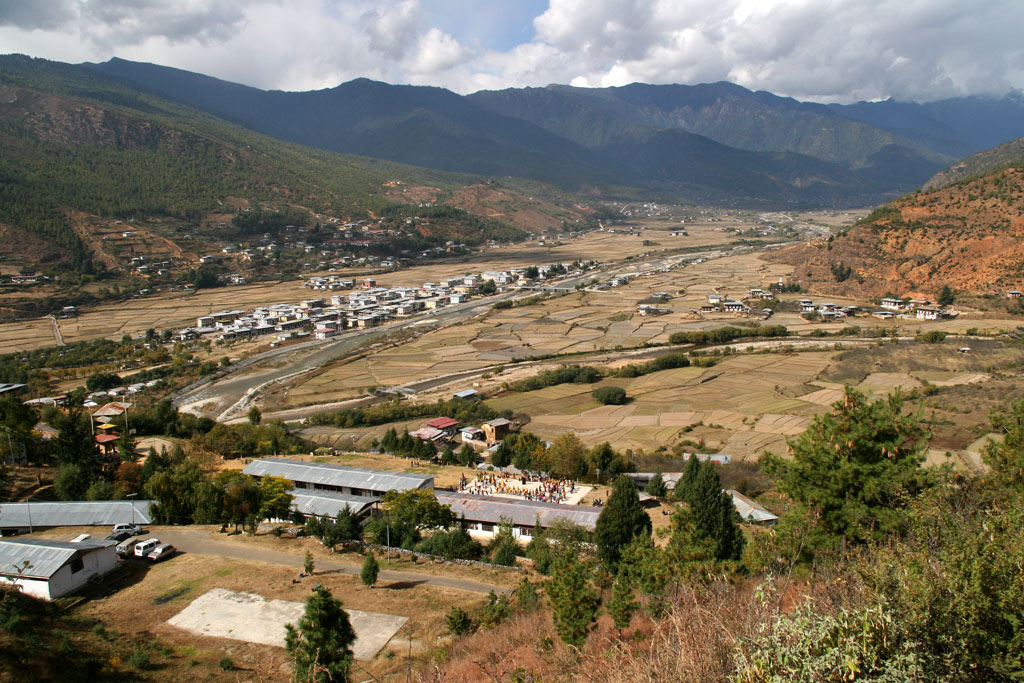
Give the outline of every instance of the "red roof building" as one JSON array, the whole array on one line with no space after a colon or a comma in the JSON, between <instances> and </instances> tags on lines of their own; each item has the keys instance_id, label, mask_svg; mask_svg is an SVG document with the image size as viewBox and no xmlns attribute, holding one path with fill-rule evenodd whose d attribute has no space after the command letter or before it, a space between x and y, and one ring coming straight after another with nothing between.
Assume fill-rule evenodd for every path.
<instances>
[{"instance_id":1,"label":"red roof building","mask_svg":"<svg viewBox=\"0 0 1024 683\"><path fill-rule=\"evenodd\" d=\"M427 422L426 426L441 430L451 430L458 426L459 422L458 421L448 417L439 417Z\"/></svg>"}]
</instances>

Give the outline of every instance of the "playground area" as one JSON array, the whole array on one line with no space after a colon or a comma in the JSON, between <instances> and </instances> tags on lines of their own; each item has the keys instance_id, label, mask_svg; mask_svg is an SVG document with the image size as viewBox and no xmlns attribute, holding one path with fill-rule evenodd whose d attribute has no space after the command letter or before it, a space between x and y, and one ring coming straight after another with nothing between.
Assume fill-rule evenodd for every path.
<instances>
[{"instance_id":1,"label":"playground area","mask_svg":"<svg viewBox=\"0 0 1024 683\"><path fill-rule=\"evenodd\" d=\"M571 505L578 505L593 487L579 485L573 480L545 478L523 472L519 474L482 473L471 480L462 477L458 488L459 492L488 496Z\"/></svg>"}]
</instances>

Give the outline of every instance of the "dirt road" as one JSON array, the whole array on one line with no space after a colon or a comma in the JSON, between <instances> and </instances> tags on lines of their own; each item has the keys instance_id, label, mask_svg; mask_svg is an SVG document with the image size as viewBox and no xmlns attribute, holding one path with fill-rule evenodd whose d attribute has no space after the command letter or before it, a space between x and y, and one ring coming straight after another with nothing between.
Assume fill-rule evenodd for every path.
<instances>
[{"instance_id":1,"label":"dirt road","mask_svg":"<svg viewBox=\"0 0 1024 683\"><path fill-rule=\"evenodd\" d=\"M160 529L159 537L162 542L171 544L183 552L241 559L288 566L303 567L304 557L300 555L252 547L228 539L210 538L208 530L176 529ZM378 577L383 581L430 585L486 594L492 591L499 594L512 592L510 588L465 579L382 569ZM334 571L359 577L361 566L354 564L349 564L316 558L317 572Z\"/></svg>"}]
</instances>

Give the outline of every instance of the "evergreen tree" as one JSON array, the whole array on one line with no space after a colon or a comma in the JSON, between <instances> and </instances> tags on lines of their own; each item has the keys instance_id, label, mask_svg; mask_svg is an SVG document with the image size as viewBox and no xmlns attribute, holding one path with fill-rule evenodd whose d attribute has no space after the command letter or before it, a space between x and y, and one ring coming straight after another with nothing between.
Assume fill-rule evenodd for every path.
<instances>
[{"instance_id":1,"label":"evergreen tree","mask_svg":"<svg viewBox=\"0 0 1024 683\"><path fill-rule=\"evenodd\" d=\"M674 490L674 498L679 501L688 501L690 491L692 490L699 472L701 463L695 454L691 454L687 461L681 476Z\"/></svg>"},{"instance_id":2,"label":"evergreen tree","mask_svg":"<svg viewBox=\"0 0 1024 683\"><path fill-rule=\"evenodd\" d=\"M377 580L379 572L379 564L376 559L374 554L370 551L366 556L361 569L360 576L364 585L368 587L373 587Z\"/></svg>"},{"instance_id":3,"label":"evergreen tree","mask_svg":"<svg viewBox=\"0 0 1024 683\"><path fill-rule=\"evenodd\" d=\"M645 492L655 498L662 499L666 497L668 491L661 472L657 470L645 488Z\"/></svg>"},{"instance_id":4,"label":"evergreen tree","mask_svg":"<svg viewBox=\"0 0 1024 683\"><path fill-rule=\"evenodd\" d=\"M955 300L955 295L952 289L946 284L941 291L937 301L940 306L949 306L953 304Z\"/></svg>"},{"instance_id":5,"label":"evergreen tree","mask_svg":"<svg viewBox=\"0 0 1024 683\"><path fill-rule=\"evenodd\" d=\"M136 440L129 434L127 428L120 434L116 443L119 457L122 462L131 462L135 461L137 457L135 452Z\"/></svg>"},{"instance_id":6,"label":"evergreen tree","mask_svg":"<svg viewBox=\"0 0 1024 683\"><path fill-rule=\"evenodd\" d=\"M552 577L545 586L550 602L557 634L565 643L576 648L583 648L586 637L596 618L599 604L598 594L589 581L590 570L573 555L569 555L558 562Z\"/></svg>"},{"instance_id":7,"label":"evergreen tree","mask_svg":"<svg viewBox=\"0 0 1024 683\"><path fill-rule=\"evenodd\" d=\"M717 560L738 560L742 553L744 539L736 519L736 513L730 495L722 490L720 480L714 465L709 462L701 464L688 501L694 525L698 533L712 542L714 549L714 555Z\"/></svg>"},{"instance_id":8,"label":"evergreen tree","mask_svg":"<svg viewBox=\"0 0 1024 683\"><path fill-rule=\"evenodd\" d=\"M318 586L306 601L304 613L296 625L286 624L286 649L295 659L295 675L298 680L312 683L347 682L353 659L351 647L355 639L355 633L340 601L334 598L326 587Z\"/></svg>"},{"instance_id":9,"label":"evergreen tree","mask_svg":"<svg viewBox=\"0 0 1024 683\"><path fill-rule=\"evenodd\" d=\"M83 500L94 479L93 473L85 467L77 464L66 463L60 465L54 478L54 491L61 500Z\"/></svg>"},{"instance_id":10,"label":"evergreen tree","mask_svg":"<svg viewBox=\"0 0 1024 683\"><path fill-rule=\"evenodd\" d=\"M509 522L502 521L499 526L499 530L489 548L492 563L504 566L514 566L516 563L517 552L519 548L518 544L513 535L512 526Z\"/></svg>"},{"instance_id":11,"label":"evergreen tree","mask_svg":"<svg viewBox=\"0 0 1024 683\"><path fill-rule=\"evenodd\" d=\"M629 626L636 607L636 603L633 598L633 592L632 583L620 572L613 583L611 596L607 606L607 610L616 628L621 630Z\"/></svg>"},{"instance_id":12,"label":"evergreen tree","mask_svg":"<svg viewBox=\"0 0 1024 683\"><path fill-rule=\"evenodd\" d=\"M818 416L802 435L789 443L793 458L785 460L770 453L765 459L765 470L777 477L777 487L814 517L815 538L809 539L811 543L832 544L880 539L899 528L905 520L903 509L912 496L926 484L928 475L920 470L928 435L916 416L903 415L903 401L898 392L872 403L860 392L848 387L843 399L833 404L831 412Z\"/></svg>"},{"instance_id":13,"label":"evergreen tree","mask_svg":"<svg viewBox=\"0 0 1024 683\"><path fill-rule=\"evenodd\" d=\"M454 451L451 446L452 445L447 445L442 452L440 458L443 464L448 465L455 464L456 460L456 456Z\"/></svg>"},{"instance_id":14,"label":"evergreen tree","mask_svg":"<svg viewBox=\"0 0 1024 683\"><path fill-rule=\"evenodd\" d=\"M262 419L262 414L260 410L257 406L254 405L250 407L247 416L248 420L251 425L255 426L260 424Z\"/></svg>"},{"instance_id":15,"label":"evergreen tree","mask_svg":"<svg viewBox=\"0 0 1024 683\"><path fill-rule=\"evenodd\" d=\"M1019 489L1024 483L1024 399L1019 399L1007 408L993 411L990 417L990 421L993 431L1003 435L1002 441L990 440L982 452L983 461L991 468L990 477L1000 483Z\"/></svg>"},{"instance_id":16,"label":"evergreen tree","mask_svg":"<svg viewBox=\"0 0 1024 683\"><path fill-rule=\"evenodd\" d=\"M666 565L673 580L679 582L705 576L710 565L715 559L713 542L698 531L694 522L690 509L680 507L673 513L668 531L669 537L664 549Z\"/></svg>"},{"instance_id":17,"label":"evergreen tree","mask_svg":"<svg viewBox=\"0 0 1024 683\"><path fill-rule=\"evenodd\" d=\"M598 551L598 556L610 571L615 571L622 549L638 535L651 533L652 524L650 518L640 504L637 489L628 477L620 476L615 482L607 504L601 512L596 525L594 537Z\"/></svg>"}]
</instances>

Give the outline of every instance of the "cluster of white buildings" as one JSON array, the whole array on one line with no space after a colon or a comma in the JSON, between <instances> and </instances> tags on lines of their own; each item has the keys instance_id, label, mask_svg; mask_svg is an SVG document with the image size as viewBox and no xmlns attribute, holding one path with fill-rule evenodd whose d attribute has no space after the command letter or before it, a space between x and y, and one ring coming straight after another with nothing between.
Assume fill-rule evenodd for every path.
<instances>
[{"instance_id":1,"label":"cluster of white buildings","mask_svg":"<svg viewBox=\"0 0 1024 683\"><path fill-rule=\"evenodd\" d=\"M466 301L487 281L492 281L499 290L514 286L522 277L523 269L512 269L507 271L490 271L453 277L440 282L426 282L418 287L379 287L374 278L366 278L357 287L355 281L331 275L310 278L305 285L311 289L324 292L351 290L346 294L334 294L329 297L307 299L295 304L275 304L248 311L234 310L217 312L197 317L196 326L180 330L177 335L180 340L189 340L211 335L227 340L276 334L286 337L311 328L316 339L328 339L348 329L363 329L376 326L391 319L403 318Z\"/></svg>"}]
</instances>

